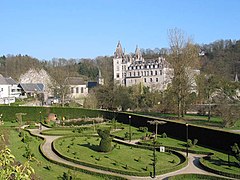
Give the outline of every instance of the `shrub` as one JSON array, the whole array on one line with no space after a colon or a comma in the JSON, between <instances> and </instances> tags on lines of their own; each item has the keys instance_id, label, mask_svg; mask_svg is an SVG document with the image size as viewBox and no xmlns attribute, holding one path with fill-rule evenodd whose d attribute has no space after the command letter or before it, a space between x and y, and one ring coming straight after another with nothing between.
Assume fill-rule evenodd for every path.
<instances>
[{"instance_id":1,"label":"shrub","mask_svg":"<svg viewBox=\"0 0 240 180\"><path fill-rule=\"evenodd\" d=\"M139 127L139 131L147 133L146 132L148 131L148 127Z\"/></svg>"},{"instance_id":2,"label":"shrub","mask_svg":"<svg viewBox=\"0 0 240 180\"><path fill-rule=\"evenodd\" d=\"M110 130L108 129L103 130L99 129L98 128L98 132L97 130L99 137L100 135L101 139L99 146L99 150L102 152L108 152L112 150L111 141L112 143L112 138L110 136Z\"/></svg>"},{"instance_id":3,"label":"shrub","mask_svg":"<svg viewBox=\"0 0 240 180\"><path fill-rule=\"evenodd\" d=\"M193 143L192 145L192 140L190 139L187 140L187 145L188 147L192 147Z\"/></svg>"},{"instance_id":4,"label":"shrub","mask_svg":"<svg viewBox=\"0 0 240 180\"><path fill-rule=\"evenodd\" d=\"M193 146L194 146L198 143L198 139L194 139L193 142Z\"/></svg>"},{"instance_id":5,"label":"shrub","mask_svg":"<svg viewBox=\"0 0 240 180\"><path fill-rule=\"evenodd\" d=\"M161 138L167 138L167 134L164 132L161 136Z\"/></svg>"}]
</instances>

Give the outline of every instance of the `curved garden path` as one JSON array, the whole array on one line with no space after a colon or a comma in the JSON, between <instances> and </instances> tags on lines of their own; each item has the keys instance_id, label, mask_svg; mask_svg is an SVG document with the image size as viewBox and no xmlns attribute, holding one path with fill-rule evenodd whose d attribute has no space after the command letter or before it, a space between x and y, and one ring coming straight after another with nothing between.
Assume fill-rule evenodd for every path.
<instances>
[{"instance_id":1,"label":"curved garden path","mask_svg":"<svg viewBox=\"0 0 240 180\"><path fill-rule=\"evenodd\" d=\"M62 136L49 136L40 134L40 131L50 129L43 126L42 125L42 129L30 129L29 131L34 135L41 137L45 139L45 143L42 146L42 150L48 159L51 159L58 162L78 168L86 170L103 174L107 174L112 175L123 177L127 179L137 180L138 179L144 179L149 180L153 178L149 177L144 177L132 176L124 175L112 172L101 170L81 165L68 161L60 157L56 154L53 152L52 147L51 145L53 141L61 137ZM168 179L168 177L180 174L202 174L215 176L224 177L206 171L202 169L201 168L199 164L199 158L203 156L204 155L197 155L189 153L189 161L187 166L177 171L172 172L165 174L156 176L155 180L156 179ZM133 140L132 144L136 142L134 141Z\"/></svg>"}]
</instances>

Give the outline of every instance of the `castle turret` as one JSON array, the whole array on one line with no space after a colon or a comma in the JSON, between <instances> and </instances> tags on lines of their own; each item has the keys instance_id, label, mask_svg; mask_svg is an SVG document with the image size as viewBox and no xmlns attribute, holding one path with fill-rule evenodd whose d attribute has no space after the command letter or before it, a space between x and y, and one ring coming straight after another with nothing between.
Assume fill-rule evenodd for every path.
<instances>
[{"instance_id":1,"label":"castle turret","mask_svg":"<svg viewBox=\"0 0 240 180\"><path fill-rule=\"evenodd\" d=\"M114 57L117 58L123 58L124 55L120 41L119 41L117 45L116 50L114 54Z\"/></svg>"}]
</instances>

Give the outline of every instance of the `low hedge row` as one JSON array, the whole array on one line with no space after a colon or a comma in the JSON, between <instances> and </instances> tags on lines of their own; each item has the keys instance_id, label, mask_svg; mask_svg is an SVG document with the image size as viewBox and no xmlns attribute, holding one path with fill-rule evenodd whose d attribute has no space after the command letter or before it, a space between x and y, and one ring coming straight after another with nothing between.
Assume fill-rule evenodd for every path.
<instances>
[{"instance_id":1,"label":"low hedge row","mask_svg":"<svg viewBox=\"0 0 240 180\"><path fill-rule=\"evenodd\" d=\"M45 141L39 146L39 150L43 157L48 161L55 164L65 167L70 169L80 171L78 172L83 172L83 173L95 176L104 178L105 179L111 179L122 180L126 180L126 178L118 176L116 176L108 174L104 174L92 171L84 170L86 169L77 168L73 166L62 163L49 158L48 157L44 152L42 148L43 144L47 141L44 138L31 133L32 132L28 130L31 135L42 139Z\"/></svg>"},{"instance_id":2,"label":"low hedge row","mask_svg":"<svg viewBox=\"0 0 240 180\"><path fill-rule=\"evenodd\" d=\"M56 150L55 145L55 140L52 144L52 148L55 153L62 158L75 163L86 166L94 168L108 171L116 173L124 174L132 176L147 176L149 175L148 172L135 172L127 171L116 169L111 168L94 164L82 161L76 160L62 154L58 151ZM181 160L180 164L174 167L171 167L171 169L167 169L158 171L155 173L160 174L162 174L178 170L186 166L188 162L186 158L181 154L177 152L173 151L171 152L178 156ZM139 145L133 145L125 143L121 141L119 141L113 140L113 141L126 145L137 147L137 148L152 149L152 147L143 146ZM65 137L61 137L60 139L64 138Z\"/></svg>"},{"instance_id":3,"label":"low hedge row","mask_svg":"<svg viewBox=\"0 0 240 180\"><path fill-rule=\"evenodd\" d=\"M215 176L213 176L202 174L179 174L181 175L172 176L167 179L170 180L175 180L190 179L201 179L216 180L227 180L227 178L223 178Z\"/></svg>"},{"instance_id":4,"label":"low hedge row","mask_svg":"<svg viewBox=\"0 0 240 180\"><path fill-rule=\"evenodd\" d=\"M203 151L197 151L189 149L188 148L188 152L191 153L196 154L211 155L212 153L211 152ZM186 152L186 148L175 147L171 146L164 146L166 149L171 150L179 151ZM138 144L148 146L154 146L148 143L140 142L138 142Z\"/></svg>"},{"instance_id":5,"label":"low hedge row","mask_svg":"<svg viewBox=\"0 0 240 180\"><path fill-rule=\"evenodd\" d=\"M206 157L200 158L200 162L199 160L201 166L207 171L223 176L225 176L233 178L240 179L240 175L238 174L234 174L221 171L214 169L210 167L204 162Z\"/></svg>"}]
</instances>

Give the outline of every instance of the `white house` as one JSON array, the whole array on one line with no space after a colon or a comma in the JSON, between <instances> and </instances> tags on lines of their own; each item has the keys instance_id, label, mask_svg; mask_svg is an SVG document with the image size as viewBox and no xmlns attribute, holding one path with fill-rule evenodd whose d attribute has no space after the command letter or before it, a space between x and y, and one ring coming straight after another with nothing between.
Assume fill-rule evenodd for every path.
<instances>
[{"instance_id":1,"label":"white house","mask_svg":"<svg viewBox=\"0 0 240 180\"><path fill-rule=\"evenodd\" d=\"M68 87L69 85L70 91L69 96L72 100L72 98L75 99L83 98L83 97L87 96L88 92L87 84L84 81L81 77L68 77L66 80Z\"/></svg>"},{"instance_id":2,"label":"white house","mask_svg":"<svg viewBox=\"0 0 240 180\"><path fill-rule=\"evenodd\" d=\"M7 78L6 78L1 75L0 76L0 104L8 104L13 103L15 102L15 98L19 98L21 91L17 84L11 77Z\"/></svg>"}]
</instances>

